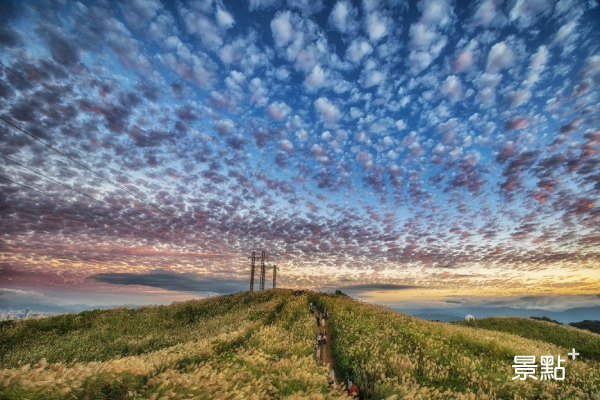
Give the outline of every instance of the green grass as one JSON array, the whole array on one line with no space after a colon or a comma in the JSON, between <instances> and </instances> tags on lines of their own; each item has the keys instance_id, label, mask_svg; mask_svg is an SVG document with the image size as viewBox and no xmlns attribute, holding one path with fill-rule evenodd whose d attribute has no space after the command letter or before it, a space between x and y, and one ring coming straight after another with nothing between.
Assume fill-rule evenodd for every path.
<instances>
[{"instance_id":1,"label":"green grass","mask_svg":"<svg viewBox=\"0 0 600 400\"><path fill-rule=\"evenodd\" d=\"M600 398L600 364L594 359L571 361L564 365L567 379L556 386L555 381L513 380L515 373L512 365L516 355L535 355L539 363L541 355L566 356L566 339L577 348L593 349L600 344L600 337L550 323L523 319L539 329L532 331L523 325L507 326L501 333L472 326L426 321L340 296L319 294L312 302L327 306L331 313L329 321L333 354L338 368L337 375L345 380L349 378L358 385L362 399L383 399L396 394L401 398L525 398ZM516 336L517 328L530 334L528 338ZM557 334L553 329L565 329Z\"/></svg>"},{"instance_id":2,"label":"green grass","mask_svg":"<svg viewBox=\"0 0 600 400\"><path fill-rule=\"evenodd\" d=\"M210 328L211 322L230 312L266 303L272 299L274 294L271 290L251 295L247 292L201 300L196 300L165 306L154 306L135 309L121 308L106 310L85 311L78 314L67 314L46 318L32 319L0 324L0 367L11 367L36 362L42 358L51 363L65 361L103 361L117 357L143 354L198 338L205 334L215 333ZM269 310L258 308L249 320L264 321Z\"/></svg>"},{"instance_id":3,"label":"green grass","mask_svg":"<svg viewBox=\"0 0 600 400\"><path fill-rule=\"evenodd\" d=\"M283 398L301 393L321 394L326 399L340 398L337 394L329 392L325 368L315 364L312 353L314 326L307 308L307 294L303 292L277 289L252 293L242 293L157 307L145 307L133 310L124 308L95 311L7 323L0 325L0 399L108 399L141 398L149 399L194 397L198 399L227 398L246 398L253 394L261 398Z\"/></svg>"},{"instance_id":4,"label":"green grass","mask_svg":"<svg viewBox=\"0 0 600 400\"><path fill-rule=\"evenodd\" d=\"M341 394L328 389L325 367L316 365L313 358L315 327L308 309L308 302L316 303L317 309L329 308L330 347L336 363L336 375L341 382L349 378L358 384L363 399L386 399L394 394L402 398L501 398L600 398L600 363L594 355L600 343L600 335L546 322L520 318L492 318L457 324L425 321L355 300L347 296L278 289L254 293L242 293L157 307L105 310L0 324L0 399L110 399L133 398L155 399L168 398L246 398L253 394L261 398L309 397L329 399L342 398ZM565 382L514 381L513 357L517 355L565 355L573 346L582 354L581 360L567 362Z\"/></svg>"},{"instance_id":5,"label":"green grass","mask_svg":"<svg viewBox=\"0 0 600 400\"><path fill-rule=\"evenodd\" d=\"M460 321L455 324L469 327L509 333L533 340L537 340L553 344L568 349L575 348L580 354L581 359L586 360L593 360L600 361L600 335L563 325L559 325L555 323L527 318L515 317L490 317L469 321Z\"/></svg>"}]
</instances>

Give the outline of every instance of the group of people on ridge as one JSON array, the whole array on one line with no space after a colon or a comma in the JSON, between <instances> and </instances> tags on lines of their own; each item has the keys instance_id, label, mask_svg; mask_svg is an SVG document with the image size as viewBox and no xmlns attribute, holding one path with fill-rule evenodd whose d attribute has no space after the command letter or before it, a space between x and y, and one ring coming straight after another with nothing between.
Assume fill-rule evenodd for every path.
<instances>
[{"instance_id":1,"label":"group of people on ridge","mask_svg":"<svg viewBox=\"0 0 600 400\"><path fill-rule=\"evenodd\" d=\"M311 302L309 305L309 310L314 317L317 326L325 327L325 321L329 316L329 312L326 307L322 312L315 309L315 305ZM323 328L317 335L317 342L314 347L317 362L320 362L321 358L321 346L327 345L327 332ZM358 386L348 379L347 389L350 396L358 398ZM328 374L328 382L330 387L333 387L335 383L335 374L333 368L331 368Z\"/></svg>"},{"instance_id":2,"label":"group of people on ridge","mask_svg":"<svg viewBox=\"0 0 600 400\"><path fill-rule=\"evenodd\" d=\"M309 305L309 309L311 313L314 317L314 319L318 326L325 327L325 320L328 315L326 308L321 312L317 310L315 314L315 305L311 302ZM314 346L315 353L317 361L321 361L321 346L326 344L327 339L327 335L325 330L321 330L317 335L317 340Z\"/></svg>"}]
</instances>

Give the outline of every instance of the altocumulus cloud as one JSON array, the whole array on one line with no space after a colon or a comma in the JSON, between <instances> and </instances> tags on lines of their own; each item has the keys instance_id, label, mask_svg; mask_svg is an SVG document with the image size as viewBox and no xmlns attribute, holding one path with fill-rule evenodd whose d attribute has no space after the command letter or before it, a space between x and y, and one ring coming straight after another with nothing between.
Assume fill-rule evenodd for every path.
<instances>
[{"instance_id":1,"label":"altocumulus cloud","mask_svg":"<svg viewBox=\"0 0 600 400\"><path fill-rule=\"evenodd\" d=\"M100 282L121 285L139 285L153 287L171 291L198 292L206 292L224 294L239 292L247 289L247 280L235 278L223 278L219 277L209 278L204 278L192 273L177 273L160 269L144 273L101 273L92 275L88 278Z\"/></svg>"}]
</instances>

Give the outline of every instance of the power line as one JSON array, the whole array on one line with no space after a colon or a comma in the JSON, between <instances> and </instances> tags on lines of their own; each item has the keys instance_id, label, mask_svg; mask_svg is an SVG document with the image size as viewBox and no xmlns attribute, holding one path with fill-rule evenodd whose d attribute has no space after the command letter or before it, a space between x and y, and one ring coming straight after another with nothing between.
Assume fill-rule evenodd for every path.
<instances>
[{"instance_id":1,"label":"power line","mask_svg":"<svg viewBox=\"0 0 600 400\"><path fill-rule=\"evenodd\" d=\"M49 101L54 104L61 109L66 107L56 102L49 96L45 93L41 91L35 86L21 75L11 68L9 67L0 60L0 65L4 66L6 69L16 76L35 90L39 90L35 93L40 93ZM3 100L13 107L22 111L24 111L9 102ZM148 175L153 173L147 170L143 167L141 167ZM157 177L160 181L166 184L169 184L158 176ZM84 151L78 145L73 145L82 151Z\"/></svg>"},{"instance_id":2,"label":"power line","mask_svg":"<svg viewBox=\"0 0 600 400\"><path fill-rule=\"evenodd\" d=\"M10 179L0 175L0 178L17 185L33 191L54 199L78 209L88 212L102 218L105 218L117 223L121 224L140 231L140 229L126 223L119 221L108 216L99 214L95 212L76 205L72 203L46 193L26 185L21 184Z\"/></svg>"},{"instance_id":3,"label":"power line","mask_svg":"<svg viewBox=\"0 0 600 400\"><path fill-rule=\"evenodd\" d=\"M184 221L164 211L158 207L144 200L130 191L126 189L100 174L97 173L85 165L79 162L30 133L2 117L0 116L2 120L20 131L24 133L60 154L74 162L78 165L115 186L120 189L133 196L144 203L154 208L160 212L176 221L184 223ZM0 60L0 64L5 67L5 68L34 89L38 89L34 85ZM60 108L64 108L65 107L57 103L43 92L38 91L51 102ZM20 108L3 99L2 100L12 107L23 112ZM164 183L167 183L158 176L156 177ZM72 145L82 151L84 151L76 145ZM141 167L145 171L150 174L150 172ZM226 247L230 247L231 246L222 244ZM200 233L193 228L192 228L195 232ZM187 125L190 124L184 121ZM24 112L30 112L29 110Z\"/></svg>"},{"instance_id":4,"label":"power line","mask_svg":"<svg viewBox=\"0 0 600 400\"><path fill-rule=\"evenodd\" d=\"M50 148L56 152L72 161L78 165L98 176L115 186L132 195L144 203L149 205L162 213L166 215L174 221L179 222L186 224L183 220L165 212L159 208L147 202L136 195L105 177L97 173L85 165L81 163L64 153L42 140L9 121L8 121L2 116L0 116L0 119L39 142ZM199 233L199 232L192 228L195 232ZM225 245L226 248L231 246Z\"/></svg>"},{"instance_id":5,"label":"power line","mask_svg":"<svg viewBox=\"0 0 600 400\"><path fill-rule=\"evenodd\" d=\"M2 120L16 129L24 133L35 140L39 142L75 163L90 172L108 182L118 188L133 196L144 203L152 207L162 213L172 218L172 215L162 210L156 206L144 200L140 197L109 179L98 173L97 173L90 168L74 159L68 155L62 152L51 145L40 139L36 136L26 131L18 126L7 120L2 116L0 116L1 121Z\"/></svg>"},{"instance_id":6,"label":"power line","mask_svg":"<svg viewBox=\"0 0 600 400\"><path fill-rule=\"evenodd\" d=\"M86 197L98 202L119 212L123 212L123 213L132 217L142 222L143 222L139 217L129 213L123 209L117 208L99 199L97 199L81 191L47 176L39 171L36 171L24 165L20 164L20 163L2 155L0 157L25 169L31 172L41 176L53 182L65 187L78 193Z\"/></svg>"}]
</instances>

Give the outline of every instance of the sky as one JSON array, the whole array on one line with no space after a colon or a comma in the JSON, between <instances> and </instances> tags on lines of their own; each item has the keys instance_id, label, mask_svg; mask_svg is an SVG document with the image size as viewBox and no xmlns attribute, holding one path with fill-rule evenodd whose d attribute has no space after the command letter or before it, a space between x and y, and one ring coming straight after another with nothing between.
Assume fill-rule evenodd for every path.
<instances>
[{"instance_id":1,"label":"sky","mask_svg":"<svg viewBox=\"0 0 600 400\"><path fill-rule=\"evenodd\" d=\"M278 265L278 287L345 292L367 301L402 306L442 306L472 305L559 309L600 305L600 5L596 0L359 1L263 0L235 1L202 0L169 2L160 0L88 1L1 1L0 13L0 307L26 302L99 305L164 303L249 290L250 252L267 252L267 266ZM266 288L272 287L269 267Z\"/></svg>"}]
</instances>

